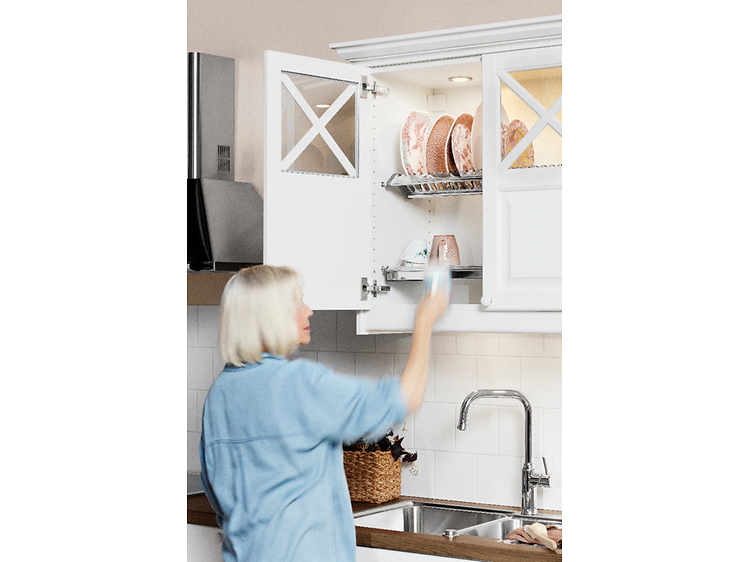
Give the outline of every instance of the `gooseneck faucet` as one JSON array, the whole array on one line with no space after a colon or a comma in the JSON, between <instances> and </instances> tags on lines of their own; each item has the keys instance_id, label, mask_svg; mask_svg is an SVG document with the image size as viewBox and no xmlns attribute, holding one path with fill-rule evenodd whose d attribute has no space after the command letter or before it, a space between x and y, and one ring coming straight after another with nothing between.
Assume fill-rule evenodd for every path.
<instances>
[{"instance_id":1,"label":"gooseneck faucet","mask_svg":"<svg viewBox=\"0 0 750 562\"><path fill-rule=\"evenodd\" d=\"M522 484L521 513L525 515L536 514L535 497L536 487L550 487L550 478L547 472L546 461L543 457L545 474L536 474L531 460L532 456L532 408L527 398L522 394L514 390L504 390L480 389L469 394L464 400L461 406L459 419L458 430L465 430L470 405L478 398L511 398L519 400L523 405L525 412L525 455L522 473Z\"/></svg>"}]
</instances>

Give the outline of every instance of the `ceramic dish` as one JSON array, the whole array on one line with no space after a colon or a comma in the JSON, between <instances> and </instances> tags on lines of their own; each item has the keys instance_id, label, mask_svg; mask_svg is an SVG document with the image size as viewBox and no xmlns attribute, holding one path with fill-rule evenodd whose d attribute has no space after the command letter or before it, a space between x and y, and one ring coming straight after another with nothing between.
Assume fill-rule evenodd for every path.
<instances>
[{"instance_id":1,"label":"ceramic dish","mask_svg":"<svg viewBox=\"0 0 750 562\"><path fill-rule=\"evenodd\" d=\"M446 115L442 115L435 122L431 130L426 143L425 160L428 174L447 174L449 170L449 164L446 159L446 144L449 140L449 134L454 121L453 117Z\"/></svg>"},{"instance_id":2,"label":"ceramic dish","mask_svg":"<svg viewBox=\"0 0 750 562\"><path fill-rule=\"evenodd\" d=\"M472 160L476 170L482 170L482 103L480 103L474 115L473 119L471 137L471 142Z\"/></svg>"},{"instance_id":3,"label":"ceramic dish","mask_svg":"<svg viewBox=\"0 0 750 562\"><path fill-rule=\"evenodd\" d=\"M450 144L452 153L458 173L462 175L473 173L474 169L471 140L472 134L472 128L474 116L464 113L457 117L452 129L450 137Z\"/></svg>"},{"instance_id":4,"label":"ceramic dish","mask_svg":"<svg viewBox=\"0 0 750 562\"><path fill-rule=\"evenodd\" d=\"M506 134L503 137L502 156L505 157L520 141L524 137L528 130L524 123L517 119L515 119L508 125ZM534 167L534 152L533 143L531 143L511 166L513 168Z\"/></svg>"},{"instance_id":5,"label":"ceramic dish","mask_svg":"<svg viewBox=\"0 0 750 562\"><path fill-rule=\"evenodd\" d=\"M427 112L415 110L411 112L402 126L400 144L402 165L406 175L422 175L426 174L425 160L425 154L426 142L432 126L432 122Z\"/></svg>"},{"instance_id":6,"label":"ceramic dish","mask_svg":"<svg viewBox=\"0 0 750 562\"><path fill-rule=\"evenodd\" d=\"M471 149L474 168L478 171L483 169L482 140L482 104L480 103L474 115L471 136ZM509 118L503 105L501 103L501 130L502 139L503 144L509 122Z\"/></svg>"}]
</instances>

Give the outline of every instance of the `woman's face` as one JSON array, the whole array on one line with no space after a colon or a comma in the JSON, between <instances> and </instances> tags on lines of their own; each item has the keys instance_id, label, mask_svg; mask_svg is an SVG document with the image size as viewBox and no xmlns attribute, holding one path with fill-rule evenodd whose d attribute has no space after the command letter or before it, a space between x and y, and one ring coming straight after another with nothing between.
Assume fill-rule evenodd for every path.
<instances>
[{"instance_id":1,"label":"woman's face","mask_svg":"<svg viewBox=\"0 0 750 562\"><path fill-rule=\"evenodd\" d=\"M299 298L299 306L297 310L296 320L299 333L299 345L307 345L311 340L309 318L313 315L313 311L304 303L302 297Z\"/></svg>"}]
</instances>

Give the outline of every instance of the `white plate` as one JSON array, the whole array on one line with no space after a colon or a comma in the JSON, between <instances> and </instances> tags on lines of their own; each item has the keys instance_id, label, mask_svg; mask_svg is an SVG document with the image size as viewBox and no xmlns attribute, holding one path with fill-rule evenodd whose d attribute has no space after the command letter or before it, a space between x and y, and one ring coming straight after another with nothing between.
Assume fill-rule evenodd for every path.
<instances>
[{"instance_id":1,"label":"white plate","mask_svg":"<svg viewBox=\"0 0 750 562\"><path fill-rule=\"evenodd\" d=\"M474 115L471 139L471 147L474 166L476 170L483 170L482 139L482 106L481 102ZM501 103L501 124L502 138L500 139L501 145L504 141L509 123L509 119L505 109Z\"/></svg>"}]
</instances>

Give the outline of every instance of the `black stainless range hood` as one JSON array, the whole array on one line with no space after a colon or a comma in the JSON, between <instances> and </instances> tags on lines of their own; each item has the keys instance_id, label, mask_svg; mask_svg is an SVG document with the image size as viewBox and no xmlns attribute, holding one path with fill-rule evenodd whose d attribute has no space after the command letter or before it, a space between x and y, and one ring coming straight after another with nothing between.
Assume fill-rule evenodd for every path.
<instances>
[{"instance_id":1,"label":"black stainless range hood","mask_svg":"<svg viewBox=\"0 0 750 562\"><path fill-rule=\"evenodd\" d=\"M188 56L188 166L187 189L187 265L191 271L237 271L243 267L263 263L263 201L250 183L234 182L234 108L235 68L234 59L201 53L191 52Z\"/></svg>"}]
</instances>

